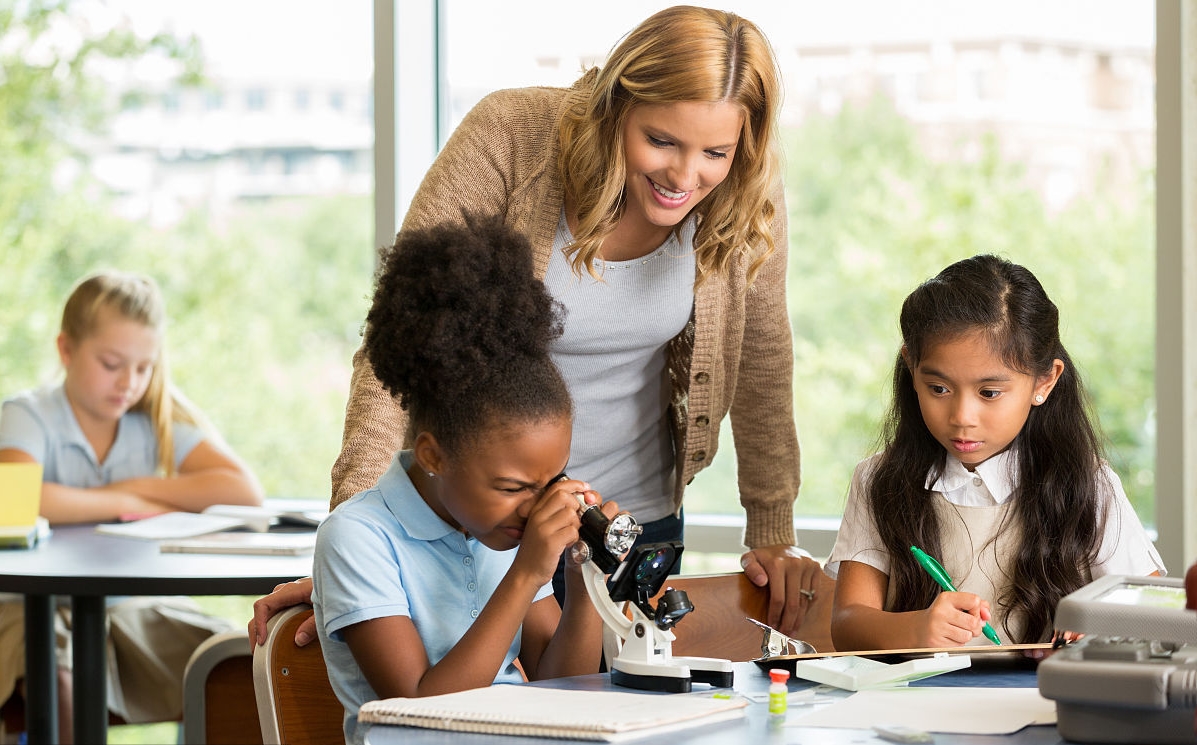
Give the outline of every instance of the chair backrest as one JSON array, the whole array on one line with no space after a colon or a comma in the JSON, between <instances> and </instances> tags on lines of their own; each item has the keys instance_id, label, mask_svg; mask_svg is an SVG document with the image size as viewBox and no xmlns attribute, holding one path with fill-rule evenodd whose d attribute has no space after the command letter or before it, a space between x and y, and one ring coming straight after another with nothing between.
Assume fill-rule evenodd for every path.
<instances>
[{"instance_id":1,"label":"chair backrest","mask_svg":"<svg viewBox=\"0 0 1197 745\"><path fill-rule=\"evenodd\" d=\"M304 605L291 608L276 615L269 621L267 640L263 646L255 648L253 659L253 678L258 710L260 714L262 741L268 745L323 745L343 741L343 708L333 692L319 643L315 640L304 647L296 647L294 637L297 627L312 614L311 606Z\"/></svg>"},{"instance_id":2,"label":"chair backrest","mask_svg":"<svg viewBox=\"0 0 1197 745\"><path fill-rule=\"evenodd\" d=\"M695 610L680 620L673 630L676 637L671 649L674 655L724 658L734 662L751 660L760 657L763 631L745 620L745 615L767 623L768 592L766 588L757 587L741 572L720 574L673 576L665 582L661 592L671 587L686 592ZM830 619L834 590L834 580L824 575L805 618L794 637L810 643L820 652L833 651L830 635Z\"/></svg>"},{"instance_id":3,"label":"chair backrest","mask_svg":"<svg viewBox=\"0 0 1197 745\"><path fill-rule=\"evenodd\" d=\"M183 687L183 741L191 745L261 745L262 739L254 690L251 643L245 630L214 635L203 642L193 653L184 672Z\"/></svg>"}]
</instances>

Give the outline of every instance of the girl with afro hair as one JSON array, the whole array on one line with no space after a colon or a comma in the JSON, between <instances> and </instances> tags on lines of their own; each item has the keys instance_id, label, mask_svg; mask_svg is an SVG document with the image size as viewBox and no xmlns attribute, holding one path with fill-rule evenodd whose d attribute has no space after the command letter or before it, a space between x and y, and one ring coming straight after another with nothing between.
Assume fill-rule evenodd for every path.
<instances>
[{"instance_id":1,"label":"girl with afro hair","mask_svg":"<svg viewBox=\"0 0 1197 745\"><path fill-rule=\"evenodd\" d=\"M572 407L569 391L548 353L548 344L562 329L556 305L534 273L528 242L493 218L467 217L466 221L402 233L380 270L363 346L381 383L409 415L411 448L399 451L376 485L343 502L320 527L313 570L315 618L333 689L344 706L346 742L361 742L355 714L364 702L381 698L426 696L521 680L521 671L531 680L596 672L600 669L602 621L588 599L579 568L569 567L564 607L553 598L551 580L563 550L579 539L579 493L588 505L602 502L587 483L562 477L570 454ZM601 507L611 517L618 509L611 501Z\"/></svg>"}]
</instances>

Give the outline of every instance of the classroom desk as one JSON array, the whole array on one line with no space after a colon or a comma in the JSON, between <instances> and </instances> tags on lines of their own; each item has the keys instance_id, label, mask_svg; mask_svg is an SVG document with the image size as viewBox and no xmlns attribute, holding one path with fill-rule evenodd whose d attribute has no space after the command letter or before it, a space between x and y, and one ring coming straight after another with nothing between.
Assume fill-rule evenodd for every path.
<instances>
[{"instance_id":1,"label":"classroom desk","mask_svg":"<svg viewBox=\"0 0 1197 745\"><path fill-rule=\"evenodd\" d=\"M28 744L37 745L58 741L54 611L54 594L71 597L72 619L74 708L73 717L76 743L105 743L108 723L105 599L110 596L207 595L261 595L269 592L278 584L311 574L311 555L285 557L205 554L160 554L157 541L96 534L93 525L57 526L50 537L31 550L0 551L0 591L25 594L26 646L26 713Z\"/></svg>"},{"instance_id":2,"label":"classroom desk","mask_svg":"<svg viewBox=\"0 0 1197 745\"><path fill-rule=\"evenodd\" d=\"M770 725L767 703L750 703L744 719L680 731L676 741L692 745L773 745L805 743L824 745L885 745L871 730L820 728ZM507 736L483 735L407 727L376 725L367 729L365 738L367 745L507 745L519 740L531 745L570 744L579 741L544 738L515 738ZM922 682L927 685L957 685L983 687L1036 687L1035 671L1030 665L1000 666L988 664L938 676ZM935 742L939 745L1056 745L1064 742L1054 726L1031 726L1007 736L935 735ZM747 694L764 693L769 685L768 678L753 662L735 663L735 691ZM606 673L535 683L542 686L588 690L611 690L628 692L633 689L614 687ZM815 684L802 680L790 680L789 691L802 690ZM790 717L801 712L800 707L790 706ZM659 742L669 739L658 736L643 742ZM648 693L644 695L670 695Z\"/></svg>"}]
</instances>

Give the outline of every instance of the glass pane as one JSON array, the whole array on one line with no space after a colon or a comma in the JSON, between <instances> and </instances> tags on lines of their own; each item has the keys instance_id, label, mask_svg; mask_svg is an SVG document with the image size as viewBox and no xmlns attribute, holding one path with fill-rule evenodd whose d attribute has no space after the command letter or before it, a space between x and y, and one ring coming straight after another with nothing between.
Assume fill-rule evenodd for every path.
<instances>
[{"instance_id":1,"label":"glass pane","mask_svg":"<svg viewBox=\"0 0 1197 745\"><path fill-rule=\"evenodd\" d=\"M0 190L19 189L20 201L0 197L0 253L4 258L0 389L7 395L58 377L54 342L63 300L74 280L98 268L112 267L150 274L164 290L170 323L167 338L173 380L255 470L269 495L328 498L330 467L339 450L351 357L359 341L373 274L372 3L364 0L336 4L274 0L159 3L152 0L78 1L38 18L37 3L20 3L0 23L4 72L0 77L0 136L23 145L5 146L7 166L0 169ZM39 128L22 131L25 121L39 118ZM115 44L131 34L132 45Z\"/></svg>"},{"instance_id":2,"label":"glass pane","mask_svg":"<svg viewBox=\"0 0 1197 745\"><path fill-rule=\"evenodd\" d=\"M782 123L791 236L790 303L796 346L795 403L802 447L804 480L796 512L809 515L839 515L854 464L872 452L889 395L888 382L898 343L897 316L901 301L914 286L957 259L984 252L995 252L1033 269L1061 310L1063 340L1083 373L1111 447L1109 456L1144 522L1153 520L1154 219L1154 9L1150 3L1011 2L1001 6L933 0L896 4L879 0L827 3L740 2L722 5L758 23L777 50L787 90ZM561 3L446 0L449 97L453 124L484 93L495 88L541 84L566 85L586 66L600 63L622 34L667 3L605 2L600 13ZM690 511L739 514L729 427L725 425L719 459L695 480L686 499Z\"/></svg>"}]
</instances>

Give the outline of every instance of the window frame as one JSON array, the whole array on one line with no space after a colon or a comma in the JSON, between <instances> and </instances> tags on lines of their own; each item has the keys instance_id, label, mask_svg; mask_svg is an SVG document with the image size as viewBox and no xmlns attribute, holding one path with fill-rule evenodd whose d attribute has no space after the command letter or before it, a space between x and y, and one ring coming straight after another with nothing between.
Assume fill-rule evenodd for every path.
<instances>
[{"instance_id":1,"label":"window frame","mask_svg":"<svg viewBox=\"0 0 1197 745\"><path fill-rule=\"evenodd\" d=\"M1197 97L1192 90L1197 73L1197 9L1174 0L1156 0L1156 26L1156 392L1157 411L1155 499L1158 551L1174 576L1180 576L1197 555L1197 458L1185 458L1197 445L1197 237L1190 195L1197 186L1197 158L1192 148L1184 148L1183 133L1197 111Z\"/></svg>"}]
</instances>

